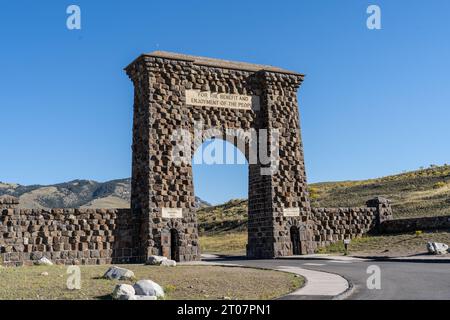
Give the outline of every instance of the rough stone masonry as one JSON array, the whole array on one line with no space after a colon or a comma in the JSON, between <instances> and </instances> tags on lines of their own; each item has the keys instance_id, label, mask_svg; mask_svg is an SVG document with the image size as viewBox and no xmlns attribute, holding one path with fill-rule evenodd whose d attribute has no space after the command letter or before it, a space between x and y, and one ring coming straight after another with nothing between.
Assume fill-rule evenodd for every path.
<instances>
[{"instance_id":1,"label":"rough stone masonry","mask_svg":"<svg viewBox=\"0 0 450 320\"><path fill-rule=\"evenodd\" d=\"M12 198L0 200L0 258L4 265L30 264L41 256L46 256L57 263L72 264L86 264L120 262L144 262L152 255L163 255L178 261L200 260L200 254L192 170L192 155L203 142L211 138L220 138L230 142L243 152L249 163L248 186L248 234L247 257L252 258L271 258L296 254L313 253L317 247L349 237L357 236L377 228L381 222L393 216L388 201L379 198L368 202L365 208L311 208L307 188L297 97L297 91L304 78L302 74L270 66L228 61L158 51L140 56L125 69L134 85L134 100L131 210L89 210L85 209L17 210L18 201ZM173 156L174 149L178 147L173 138L182 129L184 139L191 142L187 154L188 161L176 162ZM251 147L266 149L270 162L258 152L255 157ZM204 129L215 129L199 136L196 130L199 122ZM276 149L269 139L265 141L263 135L277 138ZM256 133L256 139L247 133ZM235 135L223 134L232 131Z\"/></svg>"}]
</instances>

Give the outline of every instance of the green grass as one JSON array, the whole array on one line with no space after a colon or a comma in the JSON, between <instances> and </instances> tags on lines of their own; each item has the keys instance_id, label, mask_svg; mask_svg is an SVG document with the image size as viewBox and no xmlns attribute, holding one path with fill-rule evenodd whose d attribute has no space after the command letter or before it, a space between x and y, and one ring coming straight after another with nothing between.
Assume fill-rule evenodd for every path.
<instances>
[{"instance_id":1,"label":"green grass","mask_svg":"<svg viewBox=\"0 0 450 320\"><path fill-rule=\"evenodd\" d=\"M272 299L286 294L301 287L304 279L296 277L292 274L276 271L234 267L208 266L188 266L166 267L135 265L126 265L122 267L135 271L136 279L150 279L160 284L165 290L168 299L222 299L227 296L233 299ZM113 281L100 278L109 266L81 266L81 290L68 290L66 284L68 275L66 273L67 268L63 266L41 266L10 268L0 268L1 283L0 290L0 300L12 299L43 300L66 299L109 299L116 284L121 283L133 283L128 281ZM48 276L41 275L42 272L48 272Z\"/></svg>"}]
</instances>

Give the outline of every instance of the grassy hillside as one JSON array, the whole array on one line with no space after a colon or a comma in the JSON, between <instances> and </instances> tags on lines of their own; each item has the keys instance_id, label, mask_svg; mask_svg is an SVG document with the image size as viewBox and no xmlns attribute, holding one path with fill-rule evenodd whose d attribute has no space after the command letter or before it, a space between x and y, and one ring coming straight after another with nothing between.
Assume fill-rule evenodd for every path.
<instances>
[{"instance_id":1,"label":"grassy hillside","mask_svg":"<svg viewBox=\"0 0 450 320\"><path fill-rule=\"evenodd\" d=\"M384 196L393 202L394 218L446 215L450 215L450 165L434 166L429 168L376 179L357 181L331 182L310 184L310 195L313 207L333 207L364 206L367 200L376 196ZM241 231L246 230L247 212L247 201L242 200L232 200L222 205L199 209L198 214L200 232L207 235L213 231Z\"/></svg>"},{"instance_id":2,"label":"grassy hillside","mask_svg":"<svg viewBox=\"0 0 450 320\"><path fill-rule=\"evenodd\" d=\"M360 181L352 181L311 184L310 189L310 193L313 207L321 207L358 206L363 205L367 199L376 196L382 196L391 200L393 205L394 217L399 218L429 216L450 215L450 165L434 166L429 168L376 179Z\"/></svg>"}]
</instances>

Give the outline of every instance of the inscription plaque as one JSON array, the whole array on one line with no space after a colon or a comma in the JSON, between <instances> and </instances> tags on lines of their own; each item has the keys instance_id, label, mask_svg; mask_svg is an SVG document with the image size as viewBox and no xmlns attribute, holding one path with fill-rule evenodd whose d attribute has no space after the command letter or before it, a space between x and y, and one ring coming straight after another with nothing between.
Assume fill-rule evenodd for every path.
<instances>
[{"instance_id":1,"label":"inscription plaque","mask_svg":"<svg viewBox=\"0 0 450 320\"><path fill-rule=\"evenodd\" d=\"M180 208L162 208L162 217L165 218L182 218L182 209Z\"/></svg>"},{"instance_id":2,"label":"inscription plaque","mask_svg":"<svg viewBox=\"0 0 450 320\"><path fill-rule=\"evenodd\" d=\"M260 107L260 100L259 96L245 95L238 94L220 93L213 93L208 91L192 90L186 90L186 105L201 106L216 107L238 109L249 110L253 110L257 111Z\"/></svg>"},{"instance_id":3,"label":"inscription plaque","mask_svg":"<svg viewBox=\"0 0 450 320\"><path fill-rule=\"evenodd\" d=\"M300 208L298 207L294 207L292 208L284 208L283 211L283 216L288 217L295 217L300 216Z\"/></svg>"}]
</instances>

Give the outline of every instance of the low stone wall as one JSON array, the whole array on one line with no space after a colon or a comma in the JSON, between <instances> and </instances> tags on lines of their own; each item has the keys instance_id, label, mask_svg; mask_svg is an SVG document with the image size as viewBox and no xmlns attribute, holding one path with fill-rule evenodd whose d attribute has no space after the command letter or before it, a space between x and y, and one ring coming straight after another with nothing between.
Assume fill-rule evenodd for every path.
<instances>
[{"instance_id":1,"label":"low stone wall","mask_svg":"<svg viewBox=\"0 0 450 320\"><path fill-rule=\"evenodd\" d=\"M314 219L314 240L317 244L320 247L329 245L340 240L355 238L375 229L377 222L377 208L370 208L362 207L360 208L312 208Z\"/></svg>"},{"instance_id":2,"label":"low stone wall","mask_svg":"<svg viewBox=\"0 0 450 320\"><path fill-rule=\"evenodd\" d=\"M139 223L129 209L58 209L46 210L12 209L0 209L0 263L6 266L14 266L29 265L44 256L58 264L104 264L113 262L135 262L140 260L137 239Z\"/></svg>"},{"instance_id":3,"label":"low stone wall","mask_svg":"<svg viewBox=\"0 0 450 320\"><path fill-rule=\"evenodd\" d=\"M450 216L440 216L436 217L423 217L417 218L399 219L387 221L383 222L380 227L380 232L384 234L390 234L410 232L414 232L420 230L429 230L450 229Z\"/></svg>"},{"instance_id":4,"label":"low stone wall","mask_svg":"<svg viewBox=\"0 0 450 320\"><path fill-rule=\"evenodd\" d=\"M7 209L11 209L15 208L19 205L19 201L17 198L10 196L1 196L0 199L0 210L4 208Z\"/></svg>"},{"instance_id":5,"label":"low stone wall","mask_svg":"<svg viewBox=\"0 0 450 320\"><path fill-rule=\"evenodd\" d=\"M366 207L340 208L312 208L313 224L313 232L314 240L318 247L326 246L341 240L359 237L365 234L379 232L381 224L392 219L392 211L389 200L379 197L367 201Z\"/></svg>"}]
</instances>

